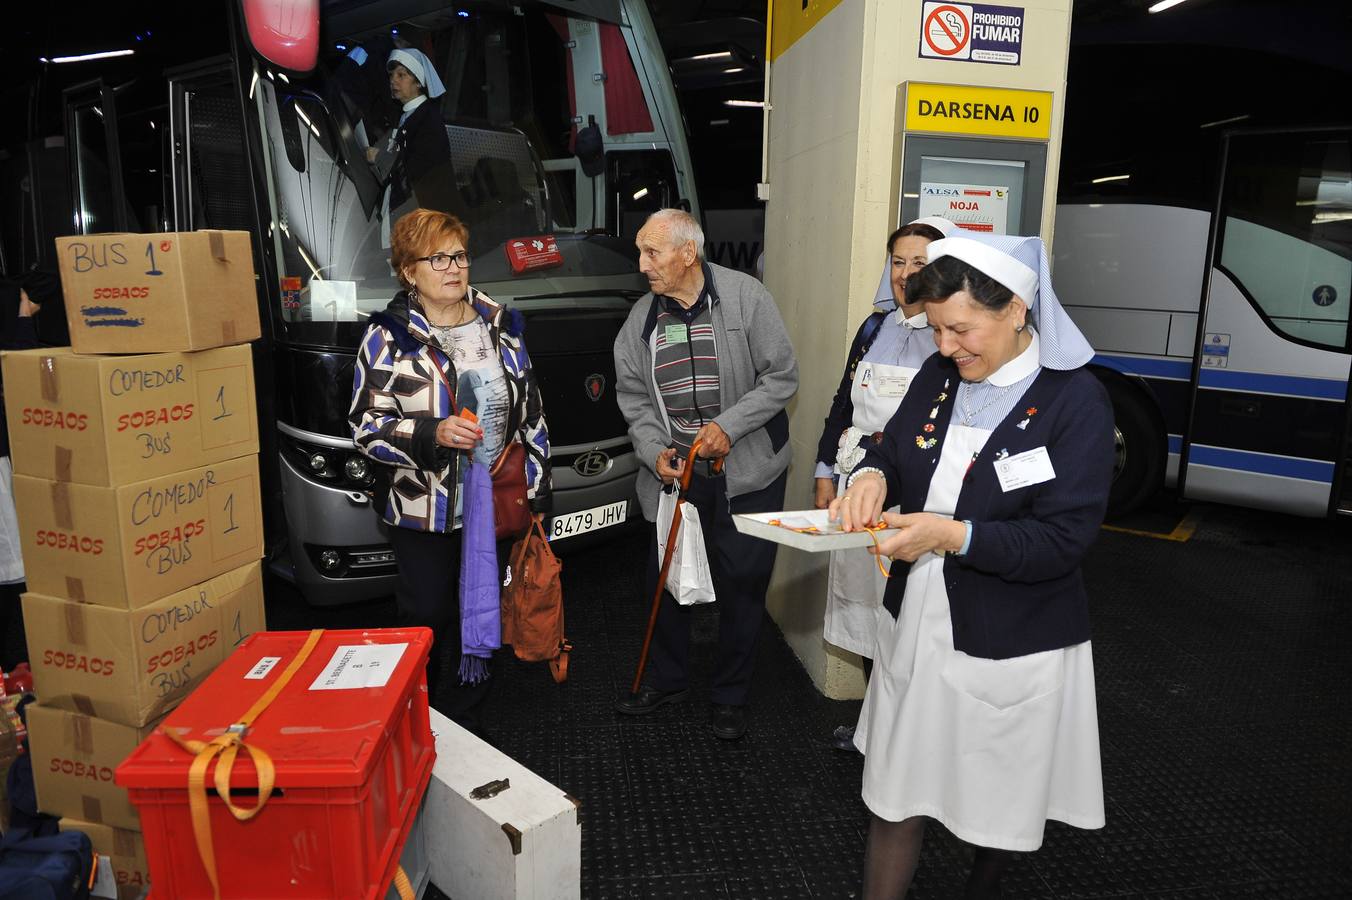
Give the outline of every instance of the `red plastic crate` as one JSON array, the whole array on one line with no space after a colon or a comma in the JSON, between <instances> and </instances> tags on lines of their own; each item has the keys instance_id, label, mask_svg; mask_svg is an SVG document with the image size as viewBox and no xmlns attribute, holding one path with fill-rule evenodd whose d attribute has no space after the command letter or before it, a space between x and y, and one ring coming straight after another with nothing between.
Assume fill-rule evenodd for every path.
<instances>
[{"instance_id":1,"label":"red plastic crate","mask_svg":"<svg viewBox=\"0 0 1352 900\"><path fill-rule=\"evenodd\" d=\"M269 753L276 767L276 787L261 814L238 822L214 792L215 760L206 772L211 833L222 898L260 900L305 898L384 898L433 767L434 746L429 724L425 666L432 638L429 628L326 631L289 683L256 720L243 741ZM188 900L213 897L211 884L196 847L189 804L188 769L194 757L158 729L116 769L115 782L127 788L140 814L154 898ZM264 632L251 635L163 724L186 740L210 741L228 730L279 677L307 641L308 632ZM407 644L383 687L316 690L311 685L329 669L339 647L366 647ZM247 751L240 750L231 774L231 796L237 806L255 804L258 780ZM371 653L393 652L364 650L344 667L345 678L369 681Z\"/></svg>"}]
</instances>

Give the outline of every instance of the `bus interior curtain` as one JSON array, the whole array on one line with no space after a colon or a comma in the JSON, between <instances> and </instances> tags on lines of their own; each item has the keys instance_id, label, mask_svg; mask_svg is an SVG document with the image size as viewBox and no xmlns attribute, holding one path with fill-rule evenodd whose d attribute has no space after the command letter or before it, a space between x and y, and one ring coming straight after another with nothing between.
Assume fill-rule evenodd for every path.
<instances>
[{"instance_id":1,"label":"bus interior curtain","mask_svg":"<svg viewBox=\"0 0 1352 900\"><path fill-rule=\"evenodd\" d=\"M602 63L606 78L604 85L607 133L611 135L653 132L654 126L646 99L622 32L617 25L603 24L600 31Z\"/></svg>"},{"instance_id":2,"label":"bus interior curtain","mask_svg":"<svg viewBox=\"0 0 1352 900\"><path fill-rule=\"evenodd\" d=\"M574 71L573 52L568 18L557 14L547 14L546 19L559 36L565 50L565 76L567 87L570 121L571 121L568 145L568 149L571 154L575 150L578 129L577 118L576 86L574 80Z\"/></svg>"},{"instance_id":3,"label":"bus interior curtain","mask_svg":"<svg viewBox=\"0 0 1352 900\"><path fill-rule=\"evenodd\" d=\"M622 5L622 0L540 0L543 4L564 9L573 14L585 15L603 22L618 24L623 24Z\"/></svg>"}]
</instances>

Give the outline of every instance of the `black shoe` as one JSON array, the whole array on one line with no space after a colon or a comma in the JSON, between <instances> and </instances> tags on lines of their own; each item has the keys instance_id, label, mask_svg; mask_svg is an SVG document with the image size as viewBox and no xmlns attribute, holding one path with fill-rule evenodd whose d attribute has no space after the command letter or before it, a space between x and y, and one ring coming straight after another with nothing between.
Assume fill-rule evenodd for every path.
<instances>
[{"instance_id":1,"label":"black shoe","mask_svg":"<svg viewBox=\"0 0 1352 900\"><path fill-rule=\"evenodd\" d=\"M855 726L849 725L840 725L833 730L829 743L834 749L846 752L859 752L854 742Z\"/></svg>"},{"instance_id":2,"label":"black shoe","mask_svg":"<svg viewBox=\"0 0 1352 900\"><path fill-rule=\"evenodd\" d=\"M742 737L747 728L745 708L741 706L714 703L712 707L709 721L710 727L715 736L723 740L732 741Z\"/></svg>"},{"instance_id":3,"label":"black shoe","mask_svg":"<svg viewBox=\"0 0 1352 900\"><path fill-rule=\"evenodd\" d=\"M615 712L625 715L646 715L666 704L681 702L687 699L689 693L688 689L683 689L671 691L664 691L644 685L640 689L638 693L629 695L616 703L614 708Z\"/></svg>"}]
</instances>

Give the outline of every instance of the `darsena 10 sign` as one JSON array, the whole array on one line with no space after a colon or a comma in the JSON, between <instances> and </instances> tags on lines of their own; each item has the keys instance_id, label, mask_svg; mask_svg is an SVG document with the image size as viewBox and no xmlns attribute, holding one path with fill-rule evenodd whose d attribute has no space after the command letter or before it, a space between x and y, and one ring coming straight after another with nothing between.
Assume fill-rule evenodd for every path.
<instances>
[{"instance_id":1,"label":"darsena 10 sign","mask_svg":"<svg viewBox=\"0 0 1352 900\"><path fill-rule=\"evenodd\" d=\"M1008 65L1020 65L1025 10L1018 7L955 3L927 0L922 7L921 36L919 51L920 57Z\"/></svg>"}]
</instances>

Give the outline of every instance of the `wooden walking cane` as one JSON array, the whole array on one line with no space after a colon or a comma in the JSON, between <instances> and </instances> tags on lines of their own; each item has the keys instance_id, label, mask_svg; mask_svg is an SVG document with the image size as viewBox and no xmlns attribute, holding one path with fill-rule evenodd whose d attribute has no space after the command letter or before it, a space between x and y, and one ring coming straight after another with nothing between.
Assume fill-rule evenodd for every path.
<instances>
[{"instance_id":1,"label":"wooden walking cane","mask_svg":"<svg viewBox=\"0 0 1352 900\"><path fill-rule=\"evenodd\" d=\"M658 577L645 637L630 694L638 694L645 668L666 582L680 529L682 518L681 499L688 491L696 454L702 442L696 440L692 446L686 459L686 465L677 483L678 488L677 499ZM716 475L723 469L723 459L719 458L712 461L712 470Z\"/></svg>"}]
</instances>

